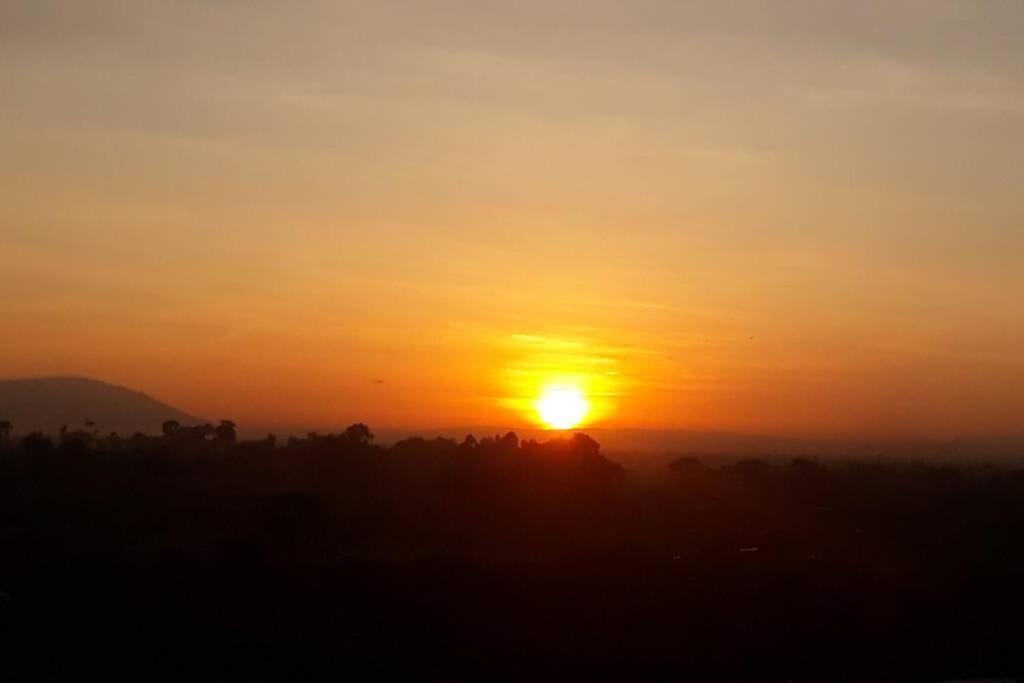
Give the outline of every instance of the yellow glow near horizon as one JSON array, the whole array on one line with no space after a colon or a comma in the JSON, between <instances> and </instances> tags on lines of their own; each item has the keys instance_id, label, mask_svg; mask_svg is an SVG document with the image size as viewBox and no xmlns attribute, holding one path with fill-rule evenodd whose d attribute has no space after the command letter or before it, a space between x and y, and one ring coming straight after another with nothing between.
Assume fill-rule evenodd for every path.
<instances>
[{"instance_id":1,"label":"yellow glow near horizon","mask_svg":"<svg viewBox=\"0 0 1024 683\"><path fill-rule=\"evenodd\" d=\"M580 389L573 386L546 386L536 403L536 409L541 420L550 428L560 430L570 429L579 425L586 417L590 410L589 402Z\"/></svg>"},{"instance_id":2,"label":"yellow glow near horizon","mask_svg":"<svg viewBox=\"0 0 1024 683\"><path fill-rule=\"evenodd\" d=\"M616 414L619 400L626 387L625 376L636 368L630 362L632 349L607 339L574 335L520 334L503 337L497 349L502 354L501 405L521 420L525 418L532 427L561 430L598 424L607 426L609 418Z\"/></svg>"}]
</instances>

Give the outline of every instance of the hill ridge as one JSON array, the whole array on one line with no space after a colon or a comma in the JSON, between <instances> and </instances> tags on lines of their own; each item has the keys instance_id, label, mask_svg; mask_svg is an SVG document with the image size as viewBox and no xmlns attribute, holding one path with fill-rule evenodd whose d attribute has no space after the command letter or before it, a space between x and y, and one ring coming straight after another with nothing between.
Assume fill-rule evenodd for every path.
<instances>
[{"instance_id":1,"label":"hill ridge","mask_svg":"<svg viewBox=\"0 0 1024 683\"><path fill-rule=\"evenodd\" d=\"M0 419L10 420L19 434L32 431L57 432L64 424L70 427L83 426L87 419L103 432L116 432L124 434L139 432L154 434L159 433L161 425L165 420L176 420L183 423L196 423L204 420L163 402L143 391L90 377L71 375L42 376L0 379Z\"/></svg>"}]
</instances>

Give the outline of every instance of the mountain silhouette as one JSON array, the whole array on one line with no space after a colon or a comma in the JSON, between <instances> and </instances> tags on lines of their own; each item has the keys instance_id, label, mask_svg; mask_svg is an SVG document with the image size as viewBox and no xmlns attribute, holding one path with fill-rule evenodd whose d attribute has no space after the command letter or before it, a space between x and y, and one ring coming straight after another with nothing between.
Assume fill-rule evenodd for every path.
<instances>
[{"instance_id":1,"label":"mountain silhouette","mask_svg":"<svg viewBox=\"0 0 1024 683\"><path fill-rule=\"evenodd\" d=\"M134 433L159 434L163 421L176 420L184 424L196 423L204 421L137 391L91 379L76 377L49 377L43 378L0 380L0 420L9 420L17 433L24 434L36 430L54 434L65 424L70 429L84 429L87 420L93 424L92 428L104 433L115 432L125 435Z\"/></svg>"}]
</instances>

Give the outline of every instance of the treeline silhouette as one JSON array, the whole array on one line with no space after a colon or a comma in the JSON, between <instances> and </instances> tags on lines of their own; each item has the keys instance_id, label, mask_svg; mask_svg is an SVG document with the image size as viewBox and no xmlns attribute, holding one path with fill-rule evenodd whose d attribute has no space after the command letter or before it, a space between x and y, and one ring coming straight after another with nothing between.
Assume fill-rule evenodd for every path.
<instances>
[{"instance_id":1,"label":"treeline silhouette","mask_svg":"<svg viewBox=\"0 0 1024 683\"><path fill-rule=\"evenodd\" d=\"M413 438L382 447L363 423L330 435L239 441L235 423L226 420L214 425L164 424L161 436L103 434L95 425L15 438L11 424L0 421L0 626L9 654L0 663L0 678L50 678L90 672L120 678L287 680L397 674L430 680L615 679L908 681L1015 674L1024 671L1019 619L1024 610L1024 470L902 462L743 459L726 465L680 456L658 477L637 475L605 457L596 441L582 433L537 443L508 434L462 440Z\"/></svg>"}]
</instances>

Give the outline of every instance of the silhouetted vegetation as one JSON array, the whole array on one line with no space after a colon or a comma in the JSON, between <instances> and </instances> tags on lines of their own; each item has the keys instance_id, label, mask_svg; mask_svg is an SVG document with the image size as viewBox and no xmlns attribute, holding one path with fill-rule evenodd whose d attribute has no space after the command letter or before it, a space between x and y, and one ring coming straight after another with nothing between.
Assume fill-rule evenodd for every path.
<instances>
[{"instance_id":1,"label":"silhouetted vegetation","mask_svg":"<svg viewBox=\"0 0 1024 683\"><path fill-rule=\"evenodd\" d=\"M96 426L15 437L12 425L0 420L0 635L6 648L0 678L51 678L100 671L119 678L336 679L354 675L400 673L420 679L813 680L902 681L1013 674L1024 670L1018 623L1024 607L1024 471L983 466L942 467L920 463L749 459L723 464L686 456L673 461L658 479L638 478L604 456L598 443L584 433L537 443L508 434L462 440L414 438L379 447L369 427L358 423L337 434L240 442L233 421L211 425L163 424L161 436L103 434Z\"/></svg>"}]
</instances>

